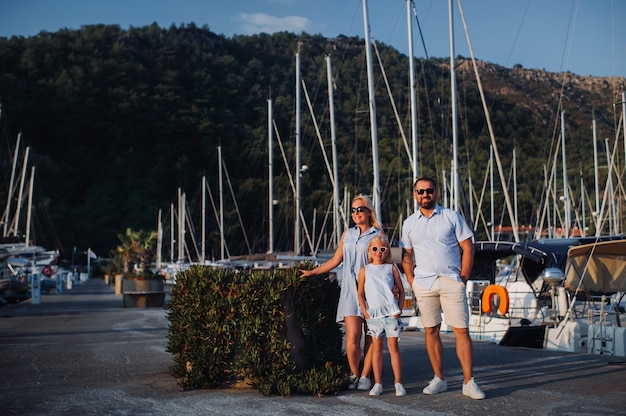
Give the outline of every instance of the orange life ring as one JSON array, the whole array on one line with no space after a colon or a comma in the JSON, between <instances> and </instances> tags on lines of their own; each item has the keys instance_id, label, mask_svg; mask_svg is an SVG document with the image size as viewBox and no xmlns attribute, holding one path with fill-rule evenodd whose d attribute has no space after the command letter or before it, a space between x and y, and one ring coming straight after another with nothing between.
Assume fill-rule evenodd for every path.
<instances>
[{"instance_id":1,"label":"orange life ring","mask_svg":"<svg viewBox=\"0 0 626 416\"><path fill-rule=\"evenodd\" d=\"M498 295L499 301L498 310L499 314L504 315L508 313L509 305L509 297L507 289L502 286L493 284L486 287L483 293L482 298L482 313L489 313L493 312L493 304L492 300L494 295Z\"/></svg>"},{"instance_id":2,"label":"orange life ring","mask_svg":"<svg viewBox=\"0 0 626 416\"><path fill-rule=\"evenodd\" d=\"M42 274L47 277L50 277L52 274L52 270L49 266L45 266L42 270Z\"/></svg>"}]
</instances>

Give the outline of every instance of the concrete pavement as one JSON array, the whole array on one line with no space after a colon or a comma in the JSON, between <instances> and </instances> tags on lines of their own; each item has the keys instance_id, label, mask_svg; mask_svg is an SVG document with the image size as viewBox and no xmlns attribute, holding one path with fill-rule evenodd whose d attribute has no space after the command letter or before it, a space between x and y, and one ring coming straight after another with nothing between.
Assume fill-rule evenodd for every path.
<instances>
[{"instance_id":1,"label":"concrete pavement","mask_svg":"<svg viewBox=\"0 0 626 416\"><path fill-rule=\"evenodd\" d=\"M461 395L462 377L454 349L454 337L444 336L448 391L432 397L420 393L433 376L425 351L422 333L407 331L401 337L400 344L403 360L403 379L408 396L395 397L389 358L385 353L384 392L380 397L368 397L367 392L343 391L336 395L319 398L305 395L266 397L251 389L233 389L182 391L168 369L173 363L171 354L166 353L168 321L163 308L141 309L122 308L122 297L99 279L91 279L63 294L45 295L36 306L29 301L0 309L0 360L2 376L0 383L0 413L7 415L192 415L390 415L493 415L505 413L509 415L626 415L626 362L622 358L505 347L483 342L474 342L474 371L477 382L487 395L486 400L476 401Z\"/></svg>"}]
</instances>

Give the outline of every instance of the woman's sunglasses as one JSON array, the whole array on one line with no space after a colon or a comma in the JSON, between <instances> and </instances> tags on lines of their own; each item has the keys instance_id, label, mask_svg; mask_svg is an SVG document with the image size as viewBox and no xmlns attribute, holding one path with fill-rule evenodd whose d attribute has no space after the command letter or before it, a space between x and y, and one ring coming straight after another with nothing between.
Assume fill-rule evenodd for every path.
<instances>
[{"instance_id":1,"label":"woman's sunglasses","mask_svg":"<svg viewBox=\"0 0 626 416\"><path fill-rule=\"evenodd\" d=\"M361 213L366 211L368 208L364 206L361 206L357 207L352 207L351 209L351 213L353 214L357 212Z\"/></svg>"},{"instance_id":2,"label":"woman's sunglasses","mask_svg":"<svg viewBox=\"0 0 626 416\"><path fill-rule=\"evenodd\" d=\"M371 251L375 252L379 250L380 250L381 253L385 253L387 251L387 247L378 247L374 246L370 248L373 250Z\"/></svg>"}]
</instances>

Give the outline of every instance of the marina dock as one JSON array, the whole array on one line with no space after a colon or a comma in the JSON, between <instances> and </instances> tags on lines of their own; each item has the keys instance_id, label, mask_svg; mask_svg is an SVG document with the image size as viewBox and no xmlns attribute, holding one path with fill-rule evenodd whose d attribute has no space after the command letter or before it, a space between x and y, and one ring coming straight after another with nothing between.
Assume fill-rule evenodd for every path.
<instances>
[{"instance_id":1,"label":"marina dock","mask_svg":"<svg viewBox=\"0 0 626 416\"><path fill-rule=\"evenodd\" d=\"M30 300L0 309L0 346L3 378L0 382L0 412L5 415L64 414L76 416L89 414L176 415L417 415L626 415L626 360L622 357L568 353L522 348L503 347L487 342L474 342L474 373L477 383L487 394L487 399L476 401L461 395L462 376L454 347L454 336L444 336L446 375L449 387L447 391L430 397L421 393L432 377L432 372L425 350L423 332L405 331L400 341L403 364L403 381L408 395L396 398L393 388L393 377L387 352L384 358L384 393L379 397L369 397L367 392L347 390L322 398L304 395L266 397L252 389L227 389L182 391L169 371L173 362L172 355L166 351L168 326L166 311L162 308L124 308L122 297L100 279L90 279L62 294L42 295L40 304L32 304Z\"/></svg>"}]
</instances>

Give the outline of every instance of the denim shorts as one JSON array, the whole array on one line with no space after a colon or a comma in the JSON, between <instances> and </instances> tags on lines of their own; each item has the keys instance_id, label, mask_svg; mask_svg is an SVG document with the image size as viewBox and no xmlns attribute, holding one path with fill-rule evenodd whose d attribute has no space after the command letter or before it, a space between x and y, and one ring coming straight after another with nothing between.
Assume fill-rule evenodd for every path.
<instances>
[{"instance_id":1,"label":"denim shorts","mask_svg":"<svg viewBox=\"0 0 626 416\"><path fill-rule=\"evenodd\" d=\"M394 337L399 338L400 334L402 331L402 324L399 318L396 318L392 316L386 316L388 317L375 318L367 320L367 325L368 329L367 334L374 338L378 338L384 335L388 337Z\"/></svg>"}]
</instances>

